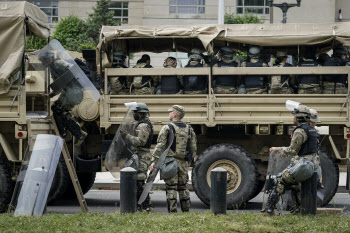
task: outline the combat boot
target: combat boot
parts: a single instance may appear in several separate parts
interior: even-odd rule
[[[191,204],[190,199],[181,199],[180,202],[182,212],[189,212],[190,206]]]
[[[177,199],[167,199],[168,208],[168,212],[171,213],[177,213]]]
[[[275,206],[279,199],[279,195],[276,190],[277,189],[273,189],[270,194],[268,198],[268,200],[266,206],[263,210],[261,210],[262,213],[266,213],[270,215],[274,215],[274,212]]]

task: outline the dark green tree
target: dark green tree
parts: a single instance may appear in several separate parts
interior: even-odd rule
[[[113,19],[114,14],[114,10],[109,10],[110,4],[110,0],[101,0],[101,1],[97,3],[97,6],[93,8],[93,13],[89,14],[88,18],[85,22],[84,27],[84,37],[89,38],[94,41],[96,45],[98,44],[99,40],[99,36],[102,25],[115,26],[120,25],[120,21]]]
[[[224,24],[262,24],[263,22],[255,15],[245,12],[243,15],[236,15],[233,13],[226,13],[224,17]]]
[[[46,46],[48,42],[47,39],[43,39],[33,36],[27,36],[26,39],[26,47],[25,47],[27,50],[32,49],[37,50],[42,48]]]

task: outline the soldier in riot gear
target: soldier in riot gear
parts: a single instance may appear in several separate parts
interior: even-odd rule
[[[324,66],[325,61],[330,57],[327,53],[322,53],[318,55],[317,62],[321,65],[319,66]]]
[[[218,76],[214,77],[214,81],[213,85],[214,89],[214,93],[219,94],[237,94],[238,78],[238,76],[232,75],[220,75],[222,76]],[[238,64],[235,60],[234,53],[231,47],[221,47],[218,54],[219,54],[219,61],[213,66],[216,67],[236,67],[239,65]]]
[[[339,75],[324,75],[322,84],[323,88],[322,93],[325,94],[346,94],[348,93],[347,82],[348,79],[346,74],[341,74]],[[332,57],[328,57],[324,62],[324,66],[349,66],[349,61],[347,60],[348,50],[346,47],[339,44],[334,48]]]
[[[172,76],[162,76],[160,82],[161,80],[160,88],[161,94],[181,94],[183,93],[182,89],[183,83],[183,78],[182,76],[178,76],[174,75]],[[163,68],[176,68],[177,64],[177,62],[176,58],[172,57],[169,57],[164,60]]]
[[[129,94],[129,91],[127,83],[128,83],[127,80],[128,77],[124,76],[119,76],[121,77],[110,77],[109,81],[110,87],[110,93],[113,95],[122,95]],[[117,51],[113,53],[113,58],[112,67],[115,68],[127,68],[129,67],[125,66],[125,61],[126,57],[123,53],[122,51]]]
[[[148,94],[155,94],[156,88],[158,85],[158,77],[156,76],[134,76],[136,77],[132,77],[132,81],[130,85],[131,94],[139,95]],[[137,64],[132,68],[153,68],[150,64],[150,60],[149,55],[145,54],[137,61]]]
[[[175,137],[170,147],[167,157],[174,157],[178,165],[178,171],[174,177],[164,180],[166,184],[166,194],[169,213],[177,212],[177,191],[179,194],[180,203],[182,212],[188,212],[191,204],[190,199],[190,193],[187,187],[187,183],[189,179],[188,174],[188,165],[196,156],[197,147],[196,144],[196,136],[192,127],[181,121],[185,114],[185,107],[178,105],[174,105],[168,110],[171,123],[163,127],[158,135],[157,142],[153,155],[153,162],[151,165],[150,170],[152,171],[159,158],[166,147],[168,136],[170,131],[174,132]]]
[[[309,125],[310,119],[310,111],[307,106],[294,102],[294,103],[298,104],[293,106],[294,110],[291,112],[294,116],[293,121],[297,126],[292,133],[291,143],[289,147],[271,147],[270,152],[276,151],[280,152],[282,157],[287,156],[293,157],[289,166],[280,174],[274,179],[272,191],[270,193],[266,207],[261,211],[270,214],[274,214],[275,205],[278,201],[280,196],[284,194],[286,187],[290,186],[293,201],[295,205],[291,212],[296,214],[299,210],[300,201],[298,196],[300,189],[299,181],[293,176],[289,172],[292,167],[299,162],[302,157],[307,160],[312,162],[314,165],[314,170],[317,170],[320,162],[317,154],[318,150],[317,145],[317,132],[314,127]]]
[[[269,94],[293,94],[292,84],[291,79],[292,79],[290,75],[271,75],[271,80]],[[286,52],[284,51],[277,51],[276,53],[276,57],[275,66],[278,67],[292,67],[292,65],[286,62],[288,57]]]
[[[198,75],[190,75],[188,76],[184,76],[183,81],[184,90],[184,94],[205,94],[207,91],[208,76]],[[184,67],[189,68],[203,67],[203,55],[200,49],[196,48],[193,48],[188,54],[189,61],[187,65]]]
[[[152,157],[150,151],[151,146],[153,137],[153,127],[151,123],[148,118],[149,110],[146,104],[139,102],[132,107],[133,116],[135,121],[137,121],[134,131],[134,136],[124,131],[121,132],[121,136],[130,143],[132,152],[137,155],[139,159],[139,165],[137,175],[137,200],[139,199],[143,191],[145,183],[147,176],[148,167],[150,166]],[[139,206],[138,205],[139,210],[152,211],[153,206],[152,206],[149,195],[148,196],[145,201]]]
[[[49,50],[43,50],[38,57],[44,67],[50,67],[50,72],[54,81],[50,86],[53,91],[49,95],[50,98],[60,94],[59,98],[55,101],[51,107],[53,114],[55,120],[60,134],[63,138],[67,136],[66,130],[72,133],[75,138],[75,146],[79,146],[87,135],[87,133],[81,130],[80,125],[74,120],[72,115],[70,112],[73,108],[83,100],[83,92],[82,87],[78,81],[71,75],[75,75],[69,70],[78,65],[75,64],[71,64],[64,60],[59,58],[55,58],[55,54]],[[59,79],[63,80],[61,84],[62,85],[56,84],[55,80],[59,82]],[[68,80],[67,83],[64,79]]]
[[[296,79],[297,84],[298,88],[298,94],[319,94],[321,93],[320,84],[320,76],[318,75],[298,75]],[[297,65],[300,67],[315,67],[320,66],[317,60],[316,59],[316,53],[315,48],[311,47],[307,47],[305,51],[305,54],[303,60]]]
[[[250,76],[246,76],[242,77],[242,81],[245,87],[245,89],[247,94],[266,94],[267,92],[267,76],[259,75],[248,75]],[[250,58],[250,62],[243,62],[241,66],[244,67],[268,67],[268,66],[265,62],[261,62],[260,59],[260,48],[256,46],[251,46],[249,49],[248,54]]]

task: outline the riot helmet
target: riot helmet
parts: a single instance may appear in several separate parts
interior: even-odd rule
[[[113,62],[114,66],[116,64],[124,64],[126,57],[122,51],[117,51],[113,53]]]
[[[225,46],[223,47],[222,47],[219,49],[220,55],[230,59],[232,59],[234,55],[234,52],[232,48]]]
[[[248,53],[251,58],[259,58],[260,56],[260,48],[257,46],[251,46],[249,49]]]
[[[140,113],[149,113],[149,111],[148,107],[145,103],[139,102],[135,104],[134,104],[131,109],[133,111]]]
[[[315,60],[316,58],[316,49],[313,47],[309,46],[308,48],[307,46],[305,51],[304,58],[306,59],[310,59]]]
[[[310,121],[312,122],[316,122],[314,123],[320,122],[320,119],[319,119],[317,111],[313,109],[309,109],[310,111]]]
[[[190,60],[199,61],[203,59],[203,55],[200,49],[196,48],[194,48],[188,53],[188,57]]]
[[[292,113],[296,118],[297,122],[309,122],[310,120],[310,111],[308,107],[298,102],[287,100],[286,103],[286,108],[291,111],[292,111]]]

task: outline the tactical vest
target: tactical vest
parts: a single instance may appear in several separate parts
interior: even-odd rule
[[[144,118],[140,120],[136,123],[135,129],[142,123],[147,124],[151,129],[151,133],[150,131],[149,137],[145,145],[140,147],[150,149],[151,147],[152,142],[153,138],[153,127],[149,120]]]
[[[188,76],[184,76],[183,80],[184,84],[184,90],[187,91],[194,91],[205,90],[208,80],[209,79],[205,76],[201,75],[192,75]],[[191,65],[189,64],[185,66],[186,68],[203,67],[203,65],[199,63],[195,65]]]
[[[246,88],[264,88],[266,85],[266,76],[258,75],[250,75],[248,76],[244,76],[243,83],[244,84]],[[246,67],[263,67],[263,63],[261,62],[251,63],[253,62],[247,62],[246,65]]]
[[[347,75],[345,74],[342,74],[338,75],[325,75],[323,76],[323,80],[327,82],[341,83],[345,85],[347,81]],[[345,66],[348,61],[349,60],[342,59],[338,57],[330,57],[326,59],[324,63],[324,66]]]
[[[296,129],[301,128],[307,133],[307,141],[303,143],[298,154],[300,156],[316,153],[318,152],[318,135],[317,130],[313,127],[309,125],[305,124],[302,124],[298,126],[293,130],[293,134]]]
[[[175,94],[179,92],[181,88],[181,84],[177,76],[162,76],[161,79],[161,93],[164,94]]]
[[[319,84],[320,82],[320,76],[318,75],[299,75],[298,77],[297,75],[297,80],[298,84]],[[316,61],[302,61],[299,65],[299,67],[316,67],[320,64]]]
[[[142,87],[149,87],[153,86],[153,80],[151,76],[143,76],[142,79],[142,84],[141,82]],[[152,66],[147,64],[147,65],[142,68],[152,68]]]
[[[237,85],[237,76],[233,75],[221,75],[215,77],[215,85],[218,86],[229,86],[236,87]],[[235,61],[228,63],[221,61],[220,61],[216,64],[218,64],[218,67],[237,67],[238,65]]]
[[[174,139],[172,144],[170,148],[175,154],[175,157],[180,159],[184,159],[186,155],[188,149],[187,146],[188,140],[190,140],[190,126],[182,122],[171,122],[169,125],[171,124],[173,126],[174,134]],[[173,127],[168,127],[171,129]]]

